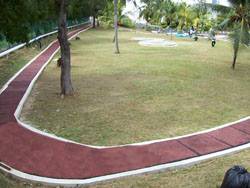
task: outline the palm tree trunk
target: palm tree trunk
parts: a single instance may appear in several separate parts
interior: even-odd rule
[[[239,35],[240,36],[236,38],[234,42],[234,56],[232,65],[232,69],[235,69],[236,62],[239,49],[240,42],[242,41],[242,36],[244,32],[244,27],[245,21],[244,23],[244,18],[242,18],[241,23],[241,29]]]
[[[61,84],[61,94],[62,96],[66,95],[70,95],[73,94],[73,89],[71,81],[71,64],[70,49],[68,40],[67,35],[67,4],[68,4],[67,0],[60,0],[59,7],[60,7],[59,12],[58,32],[58,39],[60,44],[61,58],[61,80],[60,78]]]
[[[170,29],[171,31],[171,40],[173,40],[173,37],[172,28]]]
[[[100,22],[97,16],[96,25],[98,27],[100,27]]]
[[[239,46],[239,42],[237,40],[238,44],[235,44],[234,50],[234,54],[232,66],[232,69],[235,69],[235,66],[237,58]]]
[[[93,26],[91,27],[95,28],[96,26],[96,18],[97,17],[93,16]]]
[[[115,53],[119,54],[120,53],[119,49],[118,38],[118,7],[117,9],[118,4],[118,0],[114,0],[114,21],[115,37]]]

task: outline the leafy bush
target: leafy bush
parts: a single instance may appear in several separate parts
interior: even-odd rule
[[[120,19],[119,25],[124,27],[131,28],[135,28],[135,24],[127,17],[125,15],[122,19],[121,17],[121,21]]]

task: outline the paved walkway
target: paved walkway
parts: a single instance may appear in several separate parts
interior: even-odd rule
[[[163,164],[175,164],[175,162],[196,159],[202,156],[209,154],[234,148],[241,145],[248,144],[250,140],[250,120],[249,118],[242,121],[220,129],[204,133],[175,139],[142,144],[102,148],[91,147],[64,141],[45,136],[30,130],[19,124],[15,118],[14,114],[16,109],[32,80],[37,74],[42,67],[59,47],[58,42],[54,42],[51,46],[40,55],[16,77],[10,82],[8,86],[0,95],[0,169],[22,178],[45,182],[64,184],[70,183],[67,179],[76,180],[73,184],[93,182],[117,177],[145,172],[147,172],[141,169],[157,170],[164,168]],[[80,31],[79,30],[70,33],[70,37]],[[84,180],[89,179],[94,181],[77,181]],[[93,177],[101,177],[97,180]],[[117,176],[106,176],[117,174]],[[41,177],[47,177],[43,179],[38,179]]]

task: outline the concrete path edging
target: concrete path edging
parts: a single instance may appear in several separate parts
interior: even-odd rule
[[[73,187],[78,185],[89,184],[128,176],[184,167],[210,159],[234,153],[246,149],[250,147],[250,116],[240,120],[207,130],[183,136],[167,139],[162,139],[117,146],[93,146],[78,143],[49,134],[36,129],[22,122],[18,119],[23,106],[29,95],[33,86],[41,73],[60,48],[55,40],[44,50],[26,65],[8,81],[0,91],[0,169],[5,172],[17,178],[29,181],[51,185],[61,185],[67,187]],[[83,32],[90,28],[81,29],[70,33],[70,39]],[[6,119],[6,121],[1,122],[1,117]]]

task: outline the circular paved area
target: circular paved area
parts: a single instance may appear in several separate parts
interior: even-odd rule
[[[152,47],[173,47],[177,46],[177,43],[173,41],[169,41],[161,38],[155,38],[139,37],[133,37],[135,38],[131,38],[133,39],[131,40],[138,41],[139,45],[143,46]]]

